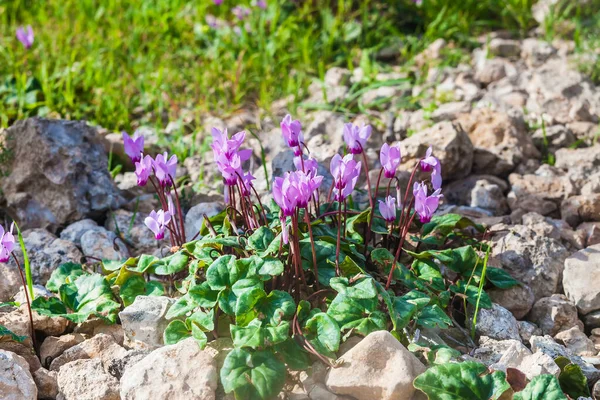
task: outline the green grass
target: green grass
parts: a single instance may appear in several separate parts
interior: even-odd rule
[[[523,35],[532,27],[531,0],[424,0],[420,7],[411,0],[268,0],[268,10],[252,7],[251,1],[225,0],[223,5],[215,6],[212,0],[7,0],[0,7],[0,125],[7,126],[17,119],[35,115],[87,120],[111,130],[131,130],[142,124],[164,128],[169,121],[186,120],[187,125],[173,136],[179,148],[174,151],[184,156],[193,152],[179,139],[185,131],[197,133],[204,111],[225,116],[247,106],[268,110],[272,101],[290,95],[295,95],[292,111],[304,98],[309,84],[315,80],[322,80],[327,69],[336,65],[352,69],[359,65],[374,74],[386,68],[376,58],[380,49],[398,46],[398,56],[394,63],[410,63],[411,58],[440,36],[465,48],[476,46],[475,35],[494,29],[508,29]],[[253,11],[246,21],[251,31],[237,34],[232,29],[236,21],[230,10],[236,4],[245,4]],[[15,38],[16,27],[31,24],[35,32],[35,44],[26,51]],[[230,25],[220,29],[211,29],[205,22],[209,14],[227,21]],[[365,106],[349,100],[334,107],[362,113]],[[461,60],[460,51],[445,58],[452,65]],[[373,82],[365,82],[354,88],[353,94],[368,89]]]

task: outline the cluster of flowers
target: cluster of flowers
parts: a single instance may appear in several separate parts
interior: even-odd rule
[[[173,155],[169,158],[168,153],[158,154],[154,159],[149,155],[144,155],[144,137],[137,130],[131,138],[126,132],[122,133],[125,152],[134,164],[138,186],[145,186],[149,180],[157,192],[163,208],[157,211],[153,210],[145,220],[145,224],[154,234],[157,240],[163,239],[167,228],[171,233],[171,241],[181,243],[185,241],[182,215],[179,207],[175,208],[170,188],[174,189],[176,200],[179,205],[179,200],[174,181],[177,165],[177,156]]]
[[[251,15],[252,11],[250,8],[243,6],[237,5],[231,9],[232,15],[236,18],[239,23],[242,23]],[[224,21],[219,19],[213,15],[206,15],[206,22],[208,26],[214,29],[218,29],[223,27],[228,24]],[[252,27],[247,22],[243,26],[235,25],[232,30],[238,35],[241,35],[242,31],[250,32]],[[254,6],[264,10],[267,9],[267,4],[266,0],[257,0],[253,2]],[[218,6],[223,5],[223,0],[213,0],[214,4]]]

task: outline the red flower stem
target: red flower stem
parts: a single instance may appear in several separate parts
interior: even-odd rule
[[[154,181],[153,177],[150,177],[149,179],[153,186],[156,192],[160,202],[163,209],[164,210],[168,209],[168,208],[165,201],[163,192],[159,188]],[[175,246],[175,242],[172,233],[169,237],[171,244],[171,246]]]
[[[336,273],[337,276],[340,276],[339,259],[340,248],[341,234],[341,228],[342,220],[341,216],[342,210],[341,201],[338,201],[338,229],[336,247],[336,257],[335,261]]]
[[[177,212],[179,220],[180,232],[180,244],[178,245],[182,245],[186,242],[185,230],[182,212],[178,193],[174,180],[172,179],[174,178],[169,175],[175,194],[177,208]]]
[[[385,290],[388,290],[391,283],[392,277],[401,253],[405,240],[408,230],[414,219],[416,213],[413,214],[403,230],[403,233],[398,247],[396,253],[388,278],[386,283]]]
[[[375,210],[372,205],[369,219],[368,228],[365,237],[365,242],[364,255],[366,256],[367,251],[369,242],[371,237],[371,233],[373,218],[375,214]],[[375,200],[376,198],[378,193],[380,182],[384,170],[385,169],[381,168],[377,179],[375,193]]]
[[[307,208],[305,215],[305,221],[308,227],[308,229],[311,245],[312,251],[313,265],[315,277],[315,281],[316,289],[319,290],[318,271],[318,270],[314,240],[311,223],[308,213],[308,209]]]
[[[368,188],[369,199],[369,203],[372,210],[374,206],[374,203],[370,181],[369,172],[368,159],[367,161],[366,153],[362,147],[359,142],[359,146],[361,147],[361,151],[363,158],[364,164],[363,164],[366,176],[366,180]]]
[[[10,253],[15,261],[22,282],[22,286],[25,294],[27,305],[29,315],[31,335],[33,347],[37,355],[37,349],[33,319],[30,299],[29,294],[27,288],[27,284],[24,276],[19,262],[17,258],[14,253]]]
[[[259,204],[262,211],[263,216],[265,225],[268,225],[268,221],[267,219],[265,210],[260,198],[255,188],[251,184],[251,187],[257,198]]]

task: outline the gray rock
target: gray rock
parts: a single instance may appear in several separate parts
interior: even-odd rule
[[[524,373],[529,380],[537,376],[544,374],[550,374],[558,376],[560,372],[558,365],[546,354],[539,352],[534,354],[521,343],[515,341],[503,352],[502,356],[498,362],[490,366],[490,369],[506,371],[507,368],[514,368]]]
[[[560,206],[561,216],[567,223],[573,227],[575,227],[583,222],[594,221],[600,221],[600,193],[595,194],[573,196],[564,200],[563,201]]]
[[[476,332],[478,336],[486,336],[493,339],[500,340],[505,340],[509,339],[520,340],[518,325],[516,320],[512,313],[500,305],[493,303],[492,309],[481,308],[478,313],[476,325]]]
[[[522,342],[528,343],[532,336],[538,336],[542,335],[541,329],[534,324],[528,321],[518,321],[519,332]]]
[[[459,115],[463,113],[467,113],[471,111],[471,104],[467,102],[451,102],[447,103],[443,103],[432,113],[431,117],[432,121],[437,122],[445,121],[446,120],[450,121],[456,119]]]
[[[96,359],[83,359],[74,361],[65,365],[59,370],[57,379],[59,390],[59,398],[66,400],[120,400],[119,391],[119,384],[118,380],[104,371],[101,360]]]
[[[557,49],[553,47],[550,43],[538,39],[532,38],[528,38],[522,41],[522,49],[521,56],[526,59],[527,64],[531,67],[535,67],[539,66],[555,55],[557,53]]]
[[[84,233],[81,237],[81,248],[85,256],[90,256],[104,260],[124,260],[129,258],[129,252],[127,247],[123,241],[117,237],[115,233],[109,231],[102,227],[98,227]]]
[[[11,174],[2,180],[2,188],[9,211],[19,222],[22,229],[37,228],[47,228],[53,232],[59,227],[88,217],[101,216],[106,210],[118,208],[122,200],[107,170],[107,158],[101,138],[94,129],[83,122],[31,118],[23,121],[18,121],[6,131],[6,140],[7,148],[12,155],[8,168]]]
[[[521,51],[520,43],[518,41],[514,40],[498,38],[493,38],[489,43],[489,49],[491,53],[497,56],[509,58],[518,56]]]
[[[558,333],[578,326],[583,328],[583,324],[578,319],[577,309],[574,304],[568,300],[566,296],[559,294],[553,294],[552,296],[539,299],[534,305],[530,314],[529,319],[541,328],[544,335],[554,336]]]
[[[412,382],[417,376],[425,371],[424,365],[397,340],[388,331],[378,331],[368,335],[357,345],[338,359],[339,366],[330,370],[326,378],[325,383],[328,389],[335,394],[352,396],[358,400],[370,400],[374,399],[389,400],[410,400],[415,392]]]
[[[161,242],[157,241],[151,230],[144,224],[144,220],[147,215],[145,212],[134,212],[121,209],[108,213],[105,227],[110,231],[115,232],[118,236],[126,241],[132,248],[132,252],[136,255],[152,253],[156,250],[159,243],[168,243],[167,233],[165,239]]]
[[[67,226],[60,234],[60,239],[72,242],[81,247],[81,238],[83,234],[90,230],[97,228],[98,224],[93,220],[89,219],[85,219],[80,221],[75,222]]]
[[[51,336],[45,338],[40,347],[40,358],[44,366],[49,366],[53,360],[63,354],[67,350],[83,342],[86,338],[80,334],[67,334],[59,337]]]
[[[533,133],[532,138],[535,145],[540,152],[546,151],[552,153],[554,153],[561,148],[571,146],[576,140],[576,138],[571,131],[571,130],[563,125],[554,125],[544,129],[542,128],[538,129]]]
[[[225,209],[222,202],[211,202],[209,203],[200,203],[192,207],[187,213],[185,217],[185,228],[187,240],[191,240],[197,235],[201,228],[205,215],[209,218],[218,214]]]
[[[68,262],[80,263],[82,254],[76,246],[71,242],[65,240],[59,239],[54,235],[43,229],[31,229],[23,232],[23,236],[28,255],[30,262],[34,283],[38,284],[45,285],[49,278],[52,272],[62,264]],[[9,278],[16,267],[15,261],[11,258],[8,264],[4,264],[0,263],[0,273],[3,277],[6,272]],[[23,265],[23,256],[20,247],[17,246],[14,251],[22,267]],[[16,292],[10,295],[16,295]]]
[[[101,361],[106,366],[112,359],[123,357],[128,351],[118,344],[111,336],[104,334],[99,334],[93,337],[71,347],[63,351],[64,352],[50,363],[50,371],[59,371],[67,364],[77,360],[97,359]]]
[[[502,289],[494,288],[486,291],[493,302],[498,304],[510,311],[514,315],[516,319],[523,319],[531,309],[534,303],[534,294],[531,288],[527,285],[518,285],[508,289]]]
[[[166,318],[167,313],[174,300],[166,297],[152,296],[137,296],[134,303],[124,309],[119,315],[125,335],[125,344],[128,348],[144,350],[147,349],[155,349],[164,345],[163,334],[169,322]]]
[[[506,76],[506,61],[499,59],[489,59],[485,58],[476,63],[476,68],[475,79],[479,82],[484,85],[488,85],[492,83],[500,80]]]
[[[581,356],[595,356],[598,352],[595,348],[593,340],[592,342],[579,327],[575,326],[571,328],[560,332],[554,337],[556,341],[563,345],[574,354]]]
[[[585,315],[595,311],[600,310],[600,245],[594,245],[575,253],[566,259],[563,276],[563,285],[566,296],[575,303],[580,313]]]
[[[194,398],[210,400],[214,400],[218,382],[218,376],[216,362],[207,351],[201,351],[194,338],[189,338],[174,345],[166,346],[156,350],[139,362],[127,368],[121,379],[121,388],[120,392],[122,400],[139,400],[153,398],[180,400],[186,400]]]
[[[557,292],[564,265],[564,261],[569,254],[566,248],[558,241],[538,235],[532,230],[522,225],[516,225],[509,228],[509,232],[497,241],[492,243],[492,254],[500,263],[503,268],[518,280],[530,286],[533,291],[536,300],[550,296]]]
[[[16,265],[12,262],[7,264],[0,263],[0,276],[2,276],[2,279],[0,279],[0,302],[8,302],[13,300],[13,298],[19,291],[22,286],[22,282]]]
[[[124,354],[123,357],[112,359],[108,364],[107,368],[108,373],[120,380],[124,373],[127,368],[132,366],[143,359],[150,354],[150,350],[132,350]]]
[[[38,391],[32,376],[29,370],[29,366],[26,360],[18,355],[8,351],[0,350],[0,393],[5,400],[36,400],[38,397]]]
[[[593,365],[586,363],[582,358],[571,353],[568,349],[554,341],[550,336],[546,335],[547,336],[533,336],[530,341],[532,352],[541,352],[549,356],[554,359],[560,356],[566,357],[572,362],[581,367],[583,373],[590,382],[594,382],[600,378],[600,371],[596,369]]]

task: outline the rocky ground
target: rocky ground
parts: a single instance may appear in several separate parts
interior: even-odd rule
[[[519,368],[529,379],[542,373],[559,374],[554,358],[561,354],[580,366],[591,385],[600,378],[600,219],[600,145],[596,141],[599,131],[600,89],[572,66],[573,42],[548,43],[535,38],[516,40],[498,32],[472,53],[471,63],[452,67],[421,69],[425,65],[436,65],[448,44],[439,40],[420,55],[414,73],[422,73],[418,85],[385,86],[362,93],[359,102],[364,105],[387,99],[383,108],[357,116],[354,122],[370,122],[375,126],[367,154],[375,176],[379,170],[377,150],[383,142],[402,141],[404,177],[431,143],[443,166],[445,204],[440,211],[463,214],[488,226],[492,249],[491,265],[505,269],[524,284],[513,289],[492,291],[493,309],[481,309],[477,322],[478,348],[470,350],[452,340],[452,331],[424,332],[464,351],[464,359],[475,359],[497,369]],[[167,242],[157,243],[142,221],[158,205],[152,195],[137,187],[131,172],[117,176],[115,184],[106,170],[106,147],[121,153],[120,135],[99,133],[84,123],[33,119],[18,122],[1,137],[12,158],[1,184],[5,212],[21,221],[36,284],[45,285],[52,271],[65,262],[79,262],[86,257],[117,260],[143,253],[168,253]],[[226,398],[218,384],[218,372],[231,341],[218,339],[201,352],[192,339],[164,347],[161,336],[167,322],[165,315],[172,302],[168,297],[141,297],[120,313],[120,325],[109,326],[94,320],[76,326],[63,319],[35,315],[34,323],[41,346],[41,362],[30,351],[28,345],[0,339],[0,393],[10,399],[71,399]],[[361,340],[353,338],[342,346],[340,367],[329,370],[317,361],[309,372],[293,373],[281,397],[291,399],[409,399],[413,394],[412,379],[426,368],[388,333],[376,332]],[[292,154],[282,141],[276,121],[287,112],[283,101],[273,105],[273,117],[258,119],[252,112],[242,113],[227,121],[207,117],[206,126],[227,126],[232,133],[251,123],[260,127],[251,161],[259,192],[266,189],[265,168],[271,178],[293,168]],[[186,159],[178,174],[213,188],[187,197],[186,231],[189,239],[197,232],[203,214],[214,215],[223,208],[210,153]],[[331,111],[316,111],[301,118],[308,147],[325,169],[331,156],[343,147],[342,128],[348,117]],[[363,71],[335,68],[327,71],[324,86],[314,85],[308,102],[331,106],[344,100]],[[0,302],[24,298],[15,264],[0,264]],[[24,307],[0,307],[0,324],[23,336],[29,336],[29,323]],[[410,96],[431,107],[408,111],[398,108]],[[407,72],[401,69],[377,77],[383,81],[407,77]],[[38,295],[52,295],[40,286]],[[596,384],[594,394],[600,397],[600,384]],[[261,149],[267,161],[261,166]]]

